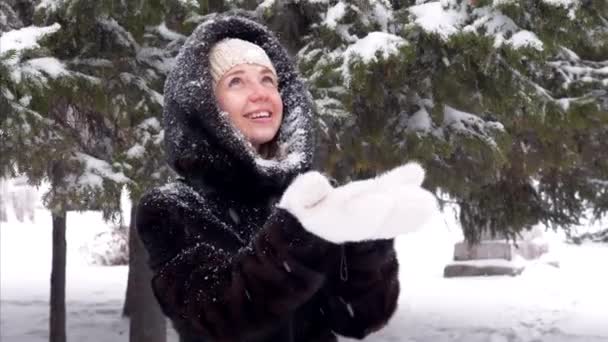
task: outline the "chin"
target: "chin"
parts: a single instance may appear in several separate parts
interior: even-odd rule
[[[251,135],[249,140],[256,143],[260,145],[263,144],[270,142],[275,136],[278,132],[278,130],[271,130],[273,131],[255,132],[257,133]]]
[[[254,138],[254,139],[249,140],[252,141],[254,145],[256,145],[260,146],[269,142],[272,141],[272,138],[266,138],[262,139],[258,138]]]

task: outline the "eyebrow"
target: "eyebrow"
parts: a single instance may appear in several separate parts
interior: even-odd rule
[[[264,68],[261,73],[264,74],[270,74],[274,75],[274,74],[270,69],[266,68]]]
[[[227,77],[237,75],[243,74],[246,72],[243,70],[236,70],[229,72],[223,77]],[[270,74],[274,76],[276,77],[274,78],[278,78],[271,70],[265,67],[261,72],[261,74]]]
[[[245,72],[242,70],[235,70],[230,72],[225,75],[226,77],[229,76],[240,74],[242,74]]]

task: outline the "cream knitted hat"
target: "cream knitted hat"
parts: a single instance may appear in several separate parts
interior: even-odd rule
[[[213,46],[210,52],[209,60],[211,73],[213,78],[213,83],[214,87],[224,74],[234,66],[245,63],[252,64],[256,64],[264,66],[271,70],[276,76],[277,74],[270,59],[264,50],[259,46],[251,42],[236,38],[227,38],[220,41]]]

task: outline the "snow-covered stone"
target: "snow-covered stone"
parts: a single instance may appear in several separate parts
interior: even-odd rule
[[[548,242],[537,239],[537,240],[527,241],[509,242],[505,240],[498,240],[482,241],[477,244],[470,244],[466,241],[462,241],[455,244],[454,251],[454,260],[458,261],[463,260],[503,259],[508,260],[513,260],[515,256],[520,256],[527,260],[537,259],[543,254],[549,251]]]
[[[479,260],[462,261],[451,263],[444,268],[444,277],[448,278],[455,277],[478,276],[512,275],[513,276],[521,274],[525,268],[523,264],[502,259],[488,259],[483,262]]]
[[[543,237],[543,233],[540,229],[536,228],[522,233],[519,240],[515,241],[508,240],[502,234],[496,235],[487,231],[482,232],[479,243],[472,244],[464,240],[459,242],[455,243],[454,248],[453,262],[447,265],[444,270],[444,277],[469,276],[494,275],[518,275],[524,270],[526,261],[535,260],[539,259],[549,251],[549,244]]]

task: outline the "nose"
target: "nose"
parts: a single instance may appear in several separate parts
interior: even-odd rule
[[[262,83],[258,82],[252,82],[250,87],[249,100],[253,102],[261,101],[263,100],[267,100],[269,96],[268,91],[268,90]]]

